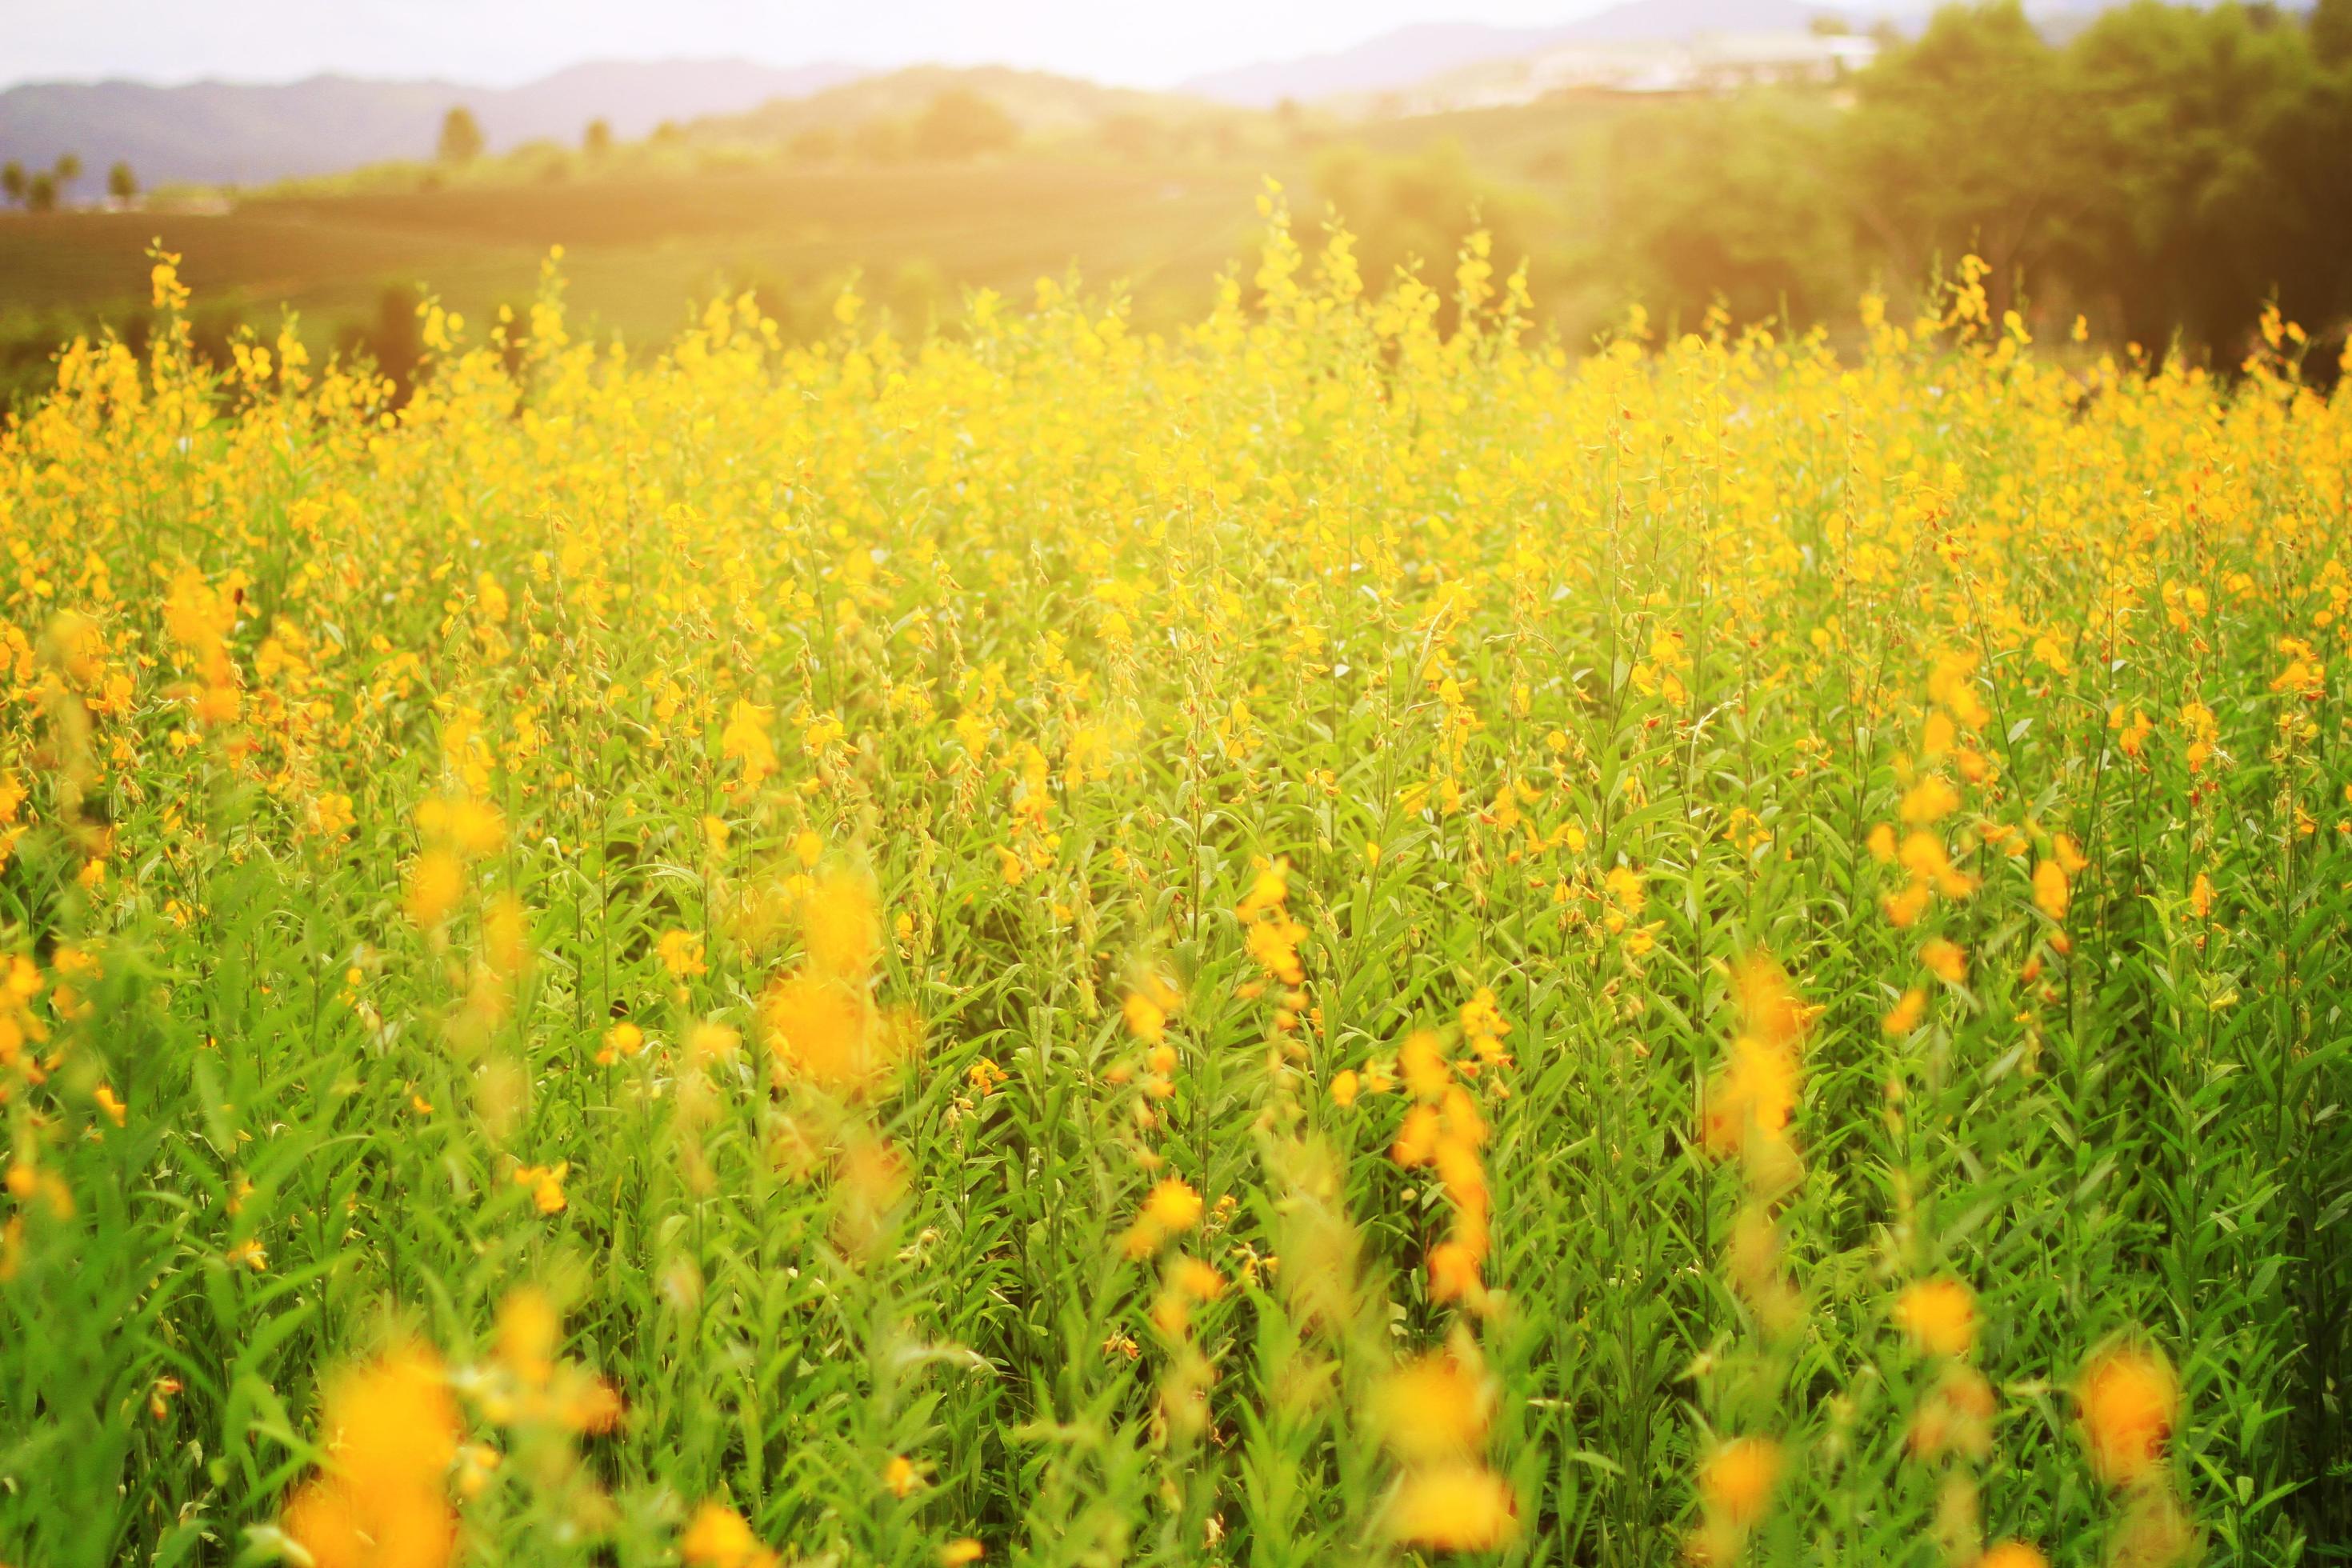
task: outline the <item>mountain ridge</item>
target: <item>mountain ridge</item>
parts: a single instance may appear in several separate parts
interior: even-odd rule
[[[80,159],[89,179],[119,160],[129,163],[143,183],[244,184],[337,173],[372,163],[432,156],[443,116],[458,105],[473,110],[493,152],[545,137],[575,142],[591,120],[604,119],[621,138],[643,136],[661,122],[748,111],[778,99],[798,98],[867,75],[862,68],[836,62],[775,68],[737,58],[584,62],[511,88],[489,88],[430,79],[399,80],[326,72],[283,84],[209,79],[166,86],[127,80],[26,83],[0,91],[0,157],[43,168],[68,152]]]

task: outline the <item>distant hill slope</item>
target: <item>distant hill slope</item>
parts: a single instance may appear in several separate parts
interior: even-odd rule
[[[943,91],[958,89],[993,102],[1028,135],[1053,134],[1086,130],[1126,115],[1166,121],[1235,117],[1234,107],[1184,95],[1112,87],[1054,73],[997,66],[958,68],[928,65],[868,75],[802,96],[774,99],[745,112],[710,117],[692,127],[698,135],[714,139],[782,140],[808,130],[846,131],[869,122],[907,119],[920,112]]]
[[[1205,99],[1264,108],[1288,98],[1301,102],[1409,88],[1463,67],[1528,55],[1564,44],[1679,38],[1707,33],[1763,33],[1804,29],[1818,17],[1865,18],[1916,7],[1901,0],[1859,0],[1855,5],[1809,4],[1804,0],[1629,0],[1593,15],[1556,26],[1508,27],[1466,23],[1433,23],[1402,27],[1340,51],[1253,65],[1197,77],[1180,89]]]
[[[125,81],[26,84],[0,93],[0,157],[44,167],[66,152],[79,155],[87,172],[81,192],[93,192],[113,161],[128,161],[143,182],[256,183],[344,171],[372,162],[431,156],[444,114],[460,103],[475,110],[494,152],[544,136],[575,142],[589,121],[602,116],[622,138],[642,136],[660,122],[740,112],[775,100],[799,97],[856,79],[859,68],[835,63],[778,68],[739,60],[587,63],[513,89],[486,89],[438,81],[383,81],[327,75],[289,84],[254,85],[209,81],[169,88]]]

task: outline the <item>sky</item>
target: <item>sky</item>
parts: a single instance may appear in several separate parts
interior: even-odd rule
[[[431,77],[508,86],[585,59],[739,57],[782,66],[827,60],[882,68],[923,62],[1015,64],[1142,87],[1164,87],[1207,70],[1343,47],[1404,23],[1454,19],[1515,24],[1560,23],[1600,8],[1605,0],[1481,0],[1469,16],[1444,0],[0,0],[0,87],[21,81],[121,78],[173,83],[212,77],[244,81],[288,80],[326,70],[377,77]]]

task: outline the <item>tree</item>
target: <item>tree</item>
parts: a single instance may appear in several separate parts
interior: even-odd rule
[[[442,163],[463,166],[480,155],[484,149],[485,140],[478,123],[471,110],[462,105],[451,108],[445,116],[438,142],[437,156]]]
[[[12,204],[22,203],[26,199],[28,189],[28,177],[21,161],[11,160],[0,167],[0,193],[4,193],[7,201]]]
[[[843,147],[843,139],[838,130],[828,126],[812,126],[796,132],[787,144],[787,151],[795,160],[813,163],[828,162],[840,156]]]
[[[1150,117],[1135,111],[1124,111],[1108,116],[1100,122],[1097,131],[1097,140],[1104,150],[1120,158],[1140,161],[1161,153],[1168,139],[1165,126]]]
[[[27,185],[25,200],[27,210],[35,212],[51,212],[58,205],[58,190],[54,172],[41,172],[31,176]]]
[[[1855,281],[1846,236],[1821,215],[1838,211],[1844,198],[1833,181],[1839,112],[1811,94],[1764,92],[1664,104],[1622,121],[1612,137],[1607,166],[1605,232],[1622,255],[1634,297],[1689,330],[1718,299],[1742,324],[1784,316],[1791,326],[1814,321],[1850,304]]]
[[[997,103],[965,88],[945,89],[935,96],[913,125],[913,144],[918,156],[957,161],[1010,148],[1017,138],[1017,125]]]
[[[860,121],[851,131],[849,142],[852,156],[867,163],[893,163],[908,156],[912,150],[912,127],[908,122],[887,117],[878,117]]]
[[[110,170],[107,182],[109,195],[119,202],[128,202],[135,198],[139,193],[139,184],[131,167],[126,161],[117,161]]]
[[[2315,81],[2311,54],[2298,28],[2266,26],[2247,10],[2140,4],[2106,11],[2069,47],[2066,97],[2076,121],[2093,138],[2099,177],[2086,185],[2084,213],[2066,260],[2076,278],[2112,295],[2125,332],[2153,348],[2176,331],[2207,349],[2227,350],[2250,329],[2264,296],[2276,289],[2291,312],[2318,306],[2324,276],[2340,267],[2340,252],[2318,248],[2322,237],[2305,233],[2296,173],[2299,143],[2316,129],[2292,123]],[[2338,142],[2314,167],[2341,160]]]
[[[611,152],[614,141],[612,129],[608,121],[600,117],[591,121],[587,126],[583,140],[583,149],[592,159],[602,159]]]
[[[1990,262],[1993,309],[2006,310],[2016,277],[2037,275],[2057,240],[2102,175],[2088,155],[2083,126],[2066,97],[2060,55],[2038,33],[2014,0],[1998,4],[1948,6],[1937,12],[1917,41],[1885,52],[1855,80],[1858,102],[1846,134],[1847,180],[1856,221],[1900,279],[1922,279],[1939,259],[1948,268],[1970,250]]]
[[[2323,68],[2331,70],[2352,66],[2352,0],[2317,0],[2308,21],[2310,43],[2314,54]]]
[[[59,155],[54,165],[52,175],[57,198],[61,199],[82,174],[82,164],[78,155],[68,153]]]

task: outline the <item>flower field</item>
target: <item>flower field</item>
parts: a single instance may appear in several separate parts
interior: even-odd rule
[[[1444,279],[1366,287],[1344,236],[1296,237],[1274,199],[1263,254],[1197,325],[1164,338],[1061,286],[909,339],[845,295],[824,342],[790,345],[750,302],[719,302],[657,357],[568,338],[555,263],[528,316],[484,324],[426,308],[430,368],[415,395],[262,338],[215,376],[175,333],[64,351],[54,392],[0,436],[0,1561],[12,1564],[1410,1564],[2325,1563],[2352,1546],[2352,1055],[2350,403],[2302,384],[2302,333],[2274,319],[2241,374],[2121,364],[1997,316],[1973,261],[1916,322],[1864,300],[1858,348],[1706,323],[1571,353],[1525,329],[1527,297],[1475,237]],[[173,258],[156,258],[156,308],[184,321]]]

